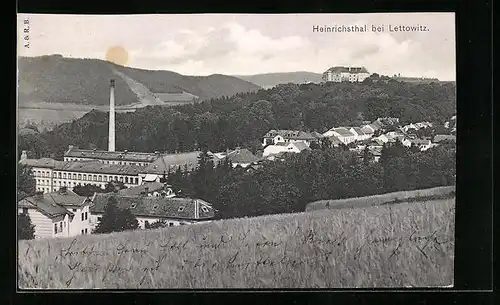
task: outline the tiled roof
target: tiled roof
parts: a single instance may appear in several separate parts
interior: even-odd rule
[[[416,145],[428,145],[432,142],[429,140],[418,139],[414,139],[410,141],[412,142],[411,143],[415,144]]]
[[[363,67],[351,67],[335,66],[337,67],[332,67],[327,70],[326,72],[341,73],[343,72],[348,73],[368,73],[368,71]]]
[[[124,189],[119,190],[117,194],[124,196],[135,196],[139,195],[143,192],[148,188],[148,191],[151,192],[157,191],[162,189],[165,187],[164,183],[158,182],[148,182],[150,183],[145,183],[141,185]]]
[[[198,163],[198,158],[201,152],[197,151],[196,152],[192,152],[173,154],[166,154],[161,156],[147,167],[143,172],[151,174],[160,174],[167,173],[170,171],[175,171],[180,166],[183,171],[186,164],[189,170],[193,170],[197,167]],[[220,159],[213,155],[214,162]]]
[[[259,158],[252,153],[247,149],[238,149],[228,153],[227,158],[233,163],[251,163],[260,160]]]
[[[86,150],[75,147],[71,147],[65,152],[64,157],[72,157],[89,158],[103,160],[118,160],[138,162],[152,162],[158,158],[160,154],[139,152],[117,151],[113,152],[102,150]]]
[[[299,151],[307,150],[311,150],[309,146],[308,146],[303,142],[292,142],[294,143],[290,143],[290,145],[294,145]]]
[[[337,145],[343,143],[335,136],[332,136],[328,137],[332,144]]]
[[[302,140],[313,140],[318,138],[318,136],[303,131],[287,130],[271,130],[263,137],[266,138],[273,138],[278,135],[282,136],[282,137],[287,139]]]
[[[365,135],[365,134],[361,128],[359,127],[353,127],[354,131],[359,135]]]
[[[344,127],[338,127],[340,128],[336,128],[333,130],[342,136],[345,137],[356,136],[353,133],[346,128]]]
[[[145,172],[146,166],[130,165],[105,164],[96,160],[90,161],[70,161],[62,162],[58,164],[54,167],[54,170],[65,171],[79,172],[94,173],[113,174],[130,175],[135,175]]]
[[[447,140],[447,141],[451,141],[456,142],[456,136],[452,135],[436,135],[433,140],[434,143],[436,143]]]
[[[29,208],[36,208],[45,215],[50,218],[66,214],[72,215],[74,214],[65,208],[70,207],[81,206],[88,201],[86,197],[80,196],[73,192],[69,190],[65,192],[67,193],[57,192],[47,193],[28,197],[18,202],[18,206],[22,208],[24,207]]]
[[[136,216],[146,216],[163,218],[191,219],[210,219],[214,217],[214,211],[209,203],[200,199],[182,198],[148,197],[140,197],[120,196],[110,193],[97,193],[93,200],[93,203],[90,209],[91,213],[104,213],[105,207],[110,197],[114,197],[117,202],[117,206],[122,209],[130,209],[131,213]],[[195,200],[199,202],[198,207],[199,217],[195,218]],[[203,211],[203,207],[208,211]]]
[[[59,161],[49,158],[42,158],[40,159],[28,159],[20,160],[19,162],[20,164],[32,167],[49,168],[53,168],[57,165],[58,165],[64,162]]]

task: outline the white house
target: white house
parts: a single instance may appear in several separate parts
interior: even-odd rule
[[[104,214],[105,208],[110,198],[115,198],[118,208],[123,209],[129,209],[139,222],[139,228],[144,229],[149,225],[157,221],[161,221],[165,222],[167,226],[176,226],[211,221],[214,217],[215,211],[211,204],[201,199],[183,198],[150,197],[148,196],[122,196],[112,193],[96,193],[92,199],[91,214],[91,221],[92,227],[96,227]]]
[[[322,137],[322,135],[318,133],[314,132],[311,133],[302,131],[288,130],[271,130],[264,135],[263,140],[262,146],[273,145],[280,143],[303,142],[308,146],[313,142],[319,143]]]
[[[260,159],[260,158],[256,156],[251,152],[247,149],[240,149],[238,148],[226,154],[226,158],[231,162],[233,168],[234,167],[240,166],[244,168],[245,168],[252,164],[257,163]]]
[[[90,199],[86,197],[80,196],[69,190],[63,188],[56,192],[46,193],[38,192],[36,195],[22,199],[18,203],[18,213],[28,214],[35,228],[35,238],[69,237],[80,235],[91,234],[90,212],[89,208],[90,204]]]
[[[352,127],[348,130],[352,133],[355,134],[356,138],[356,141],[362,141],[371,138],[371,136],[374,134],[370,133],[365,133],[362,129],[361,127]]]
[[[357,135],[350,131],[348,128],[344,127],[339,127],[337,128],[333,128],[324,133],[323,136],[328,137],[334,136],[340,140],[340,141],[346,145],[357,140]]]
[[[355,82],[361,82],[371,75],[364,67],[344,67],[338,66],[336,67],[332,67],[323,73],[322,77],[323,81],[328,82],[340,82],[344,81]]]
[[[156,182],[146,182],[139,186],[128,188],[122,189],[118,191],[118,194],[122,196],[141,196],[166,197],[168,198],[175,197],[175,194],[171,186],[164,183],[154,181]]]
[[[290,153],[299,153],[305,150],[312,150],[305,143],[301,142],[294,142],[287,144],[283,143],[279,143],[276,145],[270,145],[265,148],[263,153],[263,157],[265,157],[276,154],[289,152]]]
[[[420,149],[420,151],[425,151],[431,147],[432,147],[432,145],[431,140],[413,139],[415,140],[411,140],[411,142],[412,144]]]

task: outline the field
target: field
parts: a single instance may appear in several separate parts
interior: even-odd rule
[[[378,207],[329,209],[300,213],[218,221],[188,226],[101,235],[91,235],[74,238],[27,241],[19,241],[18,283],[20,288],[53,288],[58,289],[105,288],[110,289],[177,288],[347,288],[448,286],[453,284],[455,198],[383,205]]]

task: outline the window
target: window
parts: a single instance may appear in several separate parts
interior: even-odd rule
[[[66,222],[64,220],[63,225],[64,229],[66,226]]]
[[[203,212],[208,212],[208,209],[207,208],[203,206],[202,209]]]
[[[57,234],[58,233],[57,230],[57,224],[58,223],[54,224],[54,233]]]
[[[84,213],[81,213],[81,221],[84,221]]]
[[[84,231],[86,235],[87,234],[88,234],[87,228],[86,227]]]
[[[127,183],[128,185],[129,181],[129,177],[125,177],[125,183]]]
[[[108,180],[108,176],[104,176],[104,181],[107,182]]]
[[[169,224],[169,227],[172,227],[174,225],[171,221]]]
[[[183,205],[182,207],[181,205],[178,209],[179,212],[182,212],[184,209]]]
[[[74,173],[73,175],[73,179],[76,180],[77,179],[77,175]]]
[[[93,175],[93,181],[97,181],[97,175]]]
[[[121,182],[123,182],[123,177],[121,175],[119,178],[120,183]]]
[[[63,173],[63,179],[66,179],[67,178],[67,174],[65,173]]]
[[[118,177],[116,176],[114,176],[114,180],[117,181],[118,181]]]
[[[62,232],[63,227],[63,223],[61,222],[60,221],[59,226],[60,230],[58,231]]]
[[[88,212],[85,212],[85,220],[88,220]]]
[[[82,236],[84,234],[84,230],[82,228],[81,232]]]
[[[97,220],[100,221],[101,221],[102,217],[97,217]]]
[[[81,176],[83,175],[79,174],[78,175],[78,180],[81,180]]]
[[[57,174],[59,179],[61,178],[61,172],[57,172],[59,173]]]
[[[134,178],[135,185],[136,184],[138,184],[138,178]]]
[[[87,175],[85,174],[83,174],[83,179],[84,181],[87,180]]]
[[[23,208],[23,214],[28,214],[28,208]]]
[[[102,181],[102,175],[99,175],[98,177],[98,181]]]

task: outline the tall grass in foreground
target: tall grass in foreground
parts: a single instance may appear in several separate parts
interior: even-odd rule
[[[18,282],[20,288],[107,288],[111,289],[130,288],[342,288],[369,287],[411,287],[446,286],[453,283],[454,231],[455,200],[453,199],[406,203],[356,209],[325,210],[302,213],[218,221],[205,224],[103,235],[90,235],[76,238],[23,241],[19,242]]]

